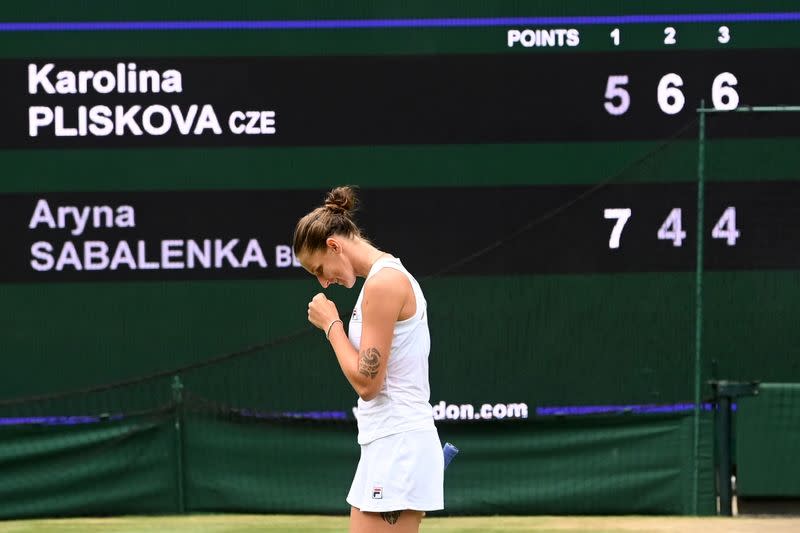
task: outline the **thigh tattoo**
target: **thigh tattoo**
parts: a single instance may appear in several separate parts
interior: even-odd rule
[[[390,511],[388,512],[380,512],[381,516],[384,521],[391,525],[395,524],[398,520],[401,513],[401,511]]]

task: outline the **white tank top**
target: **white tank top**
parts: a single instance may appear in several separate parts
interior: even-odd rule
[[[358,424],[358,443],[363,445],[385,436],[413,430],[434,428],[432,408],[429,402],[430,394],[428,367],[428,357],[430,349],[430,339],[427,317],[426,301],[418,283],[397,258],[389,257],[377,260],[368,273],[367,280],[383,268],[392,268],[404,273],[411,283],[416,301],[416,311],[412,317],[395,323],[385,380],[377,396],[368,402],[358,398],[357,420]],[[362,312],[361,308],[364,292],[363,286],[349,323],[349,340],[359,352],[362,333]]]

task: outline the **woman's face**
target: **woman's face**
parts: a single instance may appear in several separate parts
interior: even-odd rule
[[[298,255],[298,259],[305,269],[314,276],[315,276],[324,289],[333,284],[338,284],[350,289],[355,285],[356,277],[352,266],[342,252],[342,247],[338,243],[329,241],[327,247],[310,253],[305,251]]]

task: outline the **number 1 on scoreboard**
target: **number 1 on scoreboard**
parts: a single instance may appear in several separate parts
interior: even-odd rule
[[[620,32],[619,28],[615,28],[610,32],[610,36],[612,40],[614,46],[619,46],[620,42]]]

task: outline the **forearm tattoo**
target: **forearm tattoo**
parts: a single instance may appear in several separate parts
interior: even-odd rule
[[[377,375],[379,370],[381,354],[376,348],[373,347],[360,352],[359,361],[358,372],[372,379],[374,379]]]
[[[398,520],[401,513],[401,511],[391,511],[389,512],[381,512],[381,516],[384,521],[391,525],[395,524]]]

